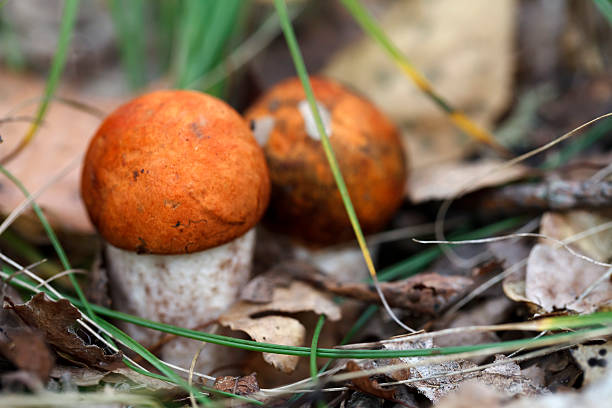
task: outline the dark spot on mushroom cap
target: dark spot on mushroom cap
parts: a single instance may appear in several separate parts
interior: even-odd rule
[[[139,254],[143,254],[150,253],[150,251],[147,247],[147,243],[146,242],[142,237],[138,237],[138,239],[140,243],[136,249],[136,252]]]
[[[604,356],[607,354],[607,350],[605,349],[600,349],[599,351],[599,355]]]
[[[206,136],[203,131],[201,125],[195,122],[192,122],[190,125],[191,129],[198,139],[209,138],[210,138],[210,136]]]
[[[201,93],[182,91],[156,91],[141,96],[119,107],[105,119],[89,146],[84,164],[81,191],[90,217],[102,236],[113,246],[128,250],[161,254],[175,254],[198,251],[224,244],[247,232],[261,217],[267,205],[269,193],[269,178],[264,156],[243,118],[223,101]],[[182,228],[170,228],[180,219]],[[147,115],[146,111],[155,111],[155,116]],[[196,223],[187,221],[206,219]],[[90,174],[99,180],[96,184]],[[137,237],[145,241],[145,246]]]

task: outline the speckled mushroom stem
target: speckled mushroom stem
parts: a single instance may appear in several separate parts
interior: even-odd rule
[[[115,307],[122,311],[148,319],[186,328],[195,329],[218,318],[236,299],[242,287],[249,279],[256,231],[252,228],[249,232],[223,245],[191,254],[169,255],[138,254],[132,251],[123,250],[107,244],[106,255],[112,299]],[[185,368],[189,367],[194,356],[204,344],[198,341],[182,338],[177,338],[164,345],[161,351],[161,359]],[[227,364],[227,353],[212,352],[211,348],[216,346],[208,345],[205,353],[200,354],[196,370],[204,373],[211,372],[215,367]],[[147,347],[152,346],[162,338],[163,333],[127,324],[124,328],[130,336]]]

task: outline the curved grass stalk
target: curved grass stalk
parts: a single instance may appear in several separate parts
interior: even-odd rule
[[[354,19],[361,25],[362,29],[382,47],[399,67],[415,84],[420,90],[424,93],[446,113],[454,124],[465,133],[471,137],[490,146],[504,156],[508,156],[509,152],[494,138],[492,134],[476,124],[462,112],[456,109],[439,94],[435,91],[428,81],[410,62],[406,57],[388,37],[368,12],[358,0],[341,0],[346,9],[350,12]]]
[[[348,191],[320,115],[309,79],[308,75],[288,14],[286,3],[282,0],[275,0],[275,4],[288,47],[290,51],[298,76],[301,81],[320,136],[322,145],[331,170],[359,245],[365,261],[367,268],[381,300],[388,314],[400,327],[409,332],[416,332],[413,329],[405,325],[393,312],[388,304],[379,284],[375,268]]]
[[[5,164],[15,158],[33,139],[48,109],[49,104],[57,87],[66,62],[66,57],[79,6],[79,0],[65,0],[57,47],[47,81],[43,100],[39,106],[35,119],[25,136],[14,150],[0,160],[0,164]]]

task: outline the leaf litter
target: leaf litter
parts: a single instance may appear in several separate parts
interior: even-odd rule
[[[303,294],[298,289],[292,289],[296,283],[304,286],[304,282],[309,282],[315,284],[320,293],[324,291],[345,296],[350,296],[370,302],[376,301],[372,297],[372,291],[367,284],[355,283],[351,283],[345,286],[335,281],[329,277],[320,276],[315,279],[303,279],[297,282],[292,278],[279,279],[278,277],[259,276],[253,281],[257,281],[251,288],[251,292],[243,291],[242,304],[243,309],[238,308],[236,312],[237,314],[232,317],[241,322],[248,329],[237,329],[246,331],[254,338],[259,341],[256,337],[263,338],[264,336],[263,330],[258,332],[254,335],[248,330],[257,331],[257,324],[265,321],[270,317],[268,329],[272,326],[277,326],[282,323],[294,327],[297,333],[304,329],[303,324],[301,327],[289,322],[293,321],[300,325],[296,320],[283,314],[293,313],[301,307],[290,307],[288,311],[273,307],[278,291],[295,291],[295,294]],[[450,377],[457,383],[458,387],[452,389],[471,389],[473,393],[477,393],[477,399],[473,401],[469,400],[470,395],[462,394],[461,398],[465,397],[467,398],[459,400],[456,393],[449,398],[451,399],[439,400],[445,396],[444,392],[436,393],[441,389],[453,387],[446,384],[427,383],[431,380],[424,380],[415,384],[423,384],[423,388],[413,387],[424,395],[428,395],[445,405],[452,401],[450,406],[476,406],[483,405],[483,398],[489,398],[491,406],[496,406],[502,404],[506,405],[508,395],[520,395],[521,392],[525,392],[532,390],[531,386],[539,387],[543,386],[534,380],[530,385],[528,376],[525,373],[516,363],[509,362],[483,371],[478,379],[480,386],[474,385],[474,379],[459,378],[460,375]],[[461,137],[457,137],[456,143],[450,143],[450,147],[448,151],[444,147],[440,147],[439,143],[430,143],[429,147],[425,142],[412,153],[415,162],[419,163],[425,167],[417,168],[412,175],[429,175],[428,170],[436,170],[436,166],[427,167],[428,163],[440,162],[452,157],[451,162],[446,168],[446,174],[442,171],[437,178],[424,178],[420,185],[413,186],[415,196],[421,195],[417,202],[452,197],[457,191],[455,183],[451,182],[444,184],[437,185],[441,179],[448,175],[454,176],[446,178],[450,179],[461,174],[469,174],[480,165],[484,165],[485,161],[470,163],[461,162],[455,155],[462,156],[467,150],[465,144]],[[437,312],[441,309],[456,295],[461,293],[478,276],[472,276],[471,279],[467,278],[462,278],[466,281],[451,281],[456,277],[448,278],[442,273],[439,275],[431,275],[423,277],[420,287],[417,282],[403,281],[389,284],[385,289],[387,298],[397,297],[398,299],[395,306],[401,307],[403,305],[409,309],[411,308],[424,313],[431,313],[432,316],[436,316]],[[436,58],[431,58],[433,71],[441,69],[445,72],[437,73],[442,78],[442,82],[452,82],[457,86],[470,85],[472,89],[466,89],[466,96],[473,96],[477,91],[484,91],[481,100],[474,100],[471,107],[469,99],[467,102],[467,110],[476,111],[476,116],[486,125],[490,124],[497,115],[505,109],[509,96],[509,88],[508,81],[511,81],[512,76],[508,68],[513,66],[509,61],[504,64],[499,64],[506,70],[502,81],[492,82],[487,86],[482,86],[482,81],[476,80],[478,75],[478,70],[473,70],[474,81],[463,81],[451,80],[449,73],[453,74],[452,70],[458,71],[463,66],[460,64],[439,64],[440,58],[439,54]],[[593,307],[597,309],[606,307],[605,296],[607,296],[607,292],[599,293],[600,287],[596,290],[592,290],[589,296],[585,296],[583,300],[585,304],[576,306],[577,294],[582,288],[576,277],[579,267],[573,267],[569,269],[574,269],[571,282],[565,282],[570,286],[553,286],[552,282],[543,288],[532,290],[535,285],[528,285],[527,278],[517,281],[519,285],[523,285],[522,290],[523,300],[529,300],[526,293],[529,292],[531,296],[539,291],[569,291],[566,297],[561,296],[557,299],[554,299],[553,305],[541,305],[545,302],[540,299],[531,298],[531,301],[537,303],[541,306],[539,311],[544,311],[547,307],[554,311],[568,309],[574,311],[581,311],[580,307],[584,307],[586,311]],[[463,311],[461,317],[465,318],[464,322],[472,322],[467,324],[490,324],[496,322],[494,314],[499,310],[502,315],[508,308],[508,302],[504,299],[497,299],[493,298],[494,293],[487,293],[487,298],[483,301],[467,311]],[[565,280],[560,277],[565,275],[556,273],[560,269],[567,269],[567,265],[573,263],[568,258],[564,261],[555,253],[551,253],[546,256],[537,255],[533,257],[538,261],[534,261],[529,264],[527,270],[531,267],[531,272],[533,280]],[[499,46],[505,46],[509,44],[508,37],[511,37],[513,28],[508,24],[514,5],[512,2],[505,2],[501,11],[485,7],[484,3],[475,11],[470,14],[477,15],[478,21],[482,21],[484,14],[491,18],[484,18],[490,25],[503,24],[503,31],[500,36],[490,43],[495,43]],[[585,255],[604,262],[609,260],[610,249],[609,244],[610,240],[602,240],[598,243],[594,242],[584,246],[585,240],[578,242],[572,247]],[[598,357],[592,354],[599,354],[602,348],[600,345],[591,345],[587,346],[581,346],[579,349],[572,352],[576,360],[581,362],[580,364],[586,376],[590,360],[596,359],[597,363],[593,363],[596,369],[602,369],[600,361],[607,361],[607,359]],[[423,125],[426,129],[419,137],[429,142],[428,138],[433,134],[438,134],[432,127],[435,129],[436,123],[439,119],[429,122],[422,119],[428,116],[420,113],[414,117],[418,119],[418,125],[415,118],[409,118],[402,122],[402,126],[406,133],[414,127],[420,127]],[[543,220],[541,233],[552,236],[558,239],[562,239],[586,228],[580,221],[576,222],[577,218],[569,217],[571,220],[562,222],[564,228],[560,228],[557,219],[554,228],[563,229],[569,225],[571,230],[566,235],[554,233],[550,230],[545,230],[545,220]],[[422,14],[420,18],[425,18],[425,21],[433,16],[438,15],[440,19],[440,13],[443,7],[438,10],[436,5],[426,5],[420,4],[421,9],[409,8],[412,6],[406,6],[408,10],[413,11],[415,10]],[[383,18],[390,19],[389,28],[393,32],[402,30],[402,24],[392,24],[394,20],[403,24],[402,18],[397,10],[401,10],[402,5],[395,8]],[[422,372],[417,370],[416,372],[417,376],[413,377],[411,369],[403,373],[411,379],[425,378],[428,371],[432,373],[442,373],[445,368],[440,365],[434,364],[427,369],[423,368]],[[472,189],[477,189],[488,186],[494,186],[523,177],[525,174],[519,175],[500,175],[500,178],[488,184],[482,183],[479,185],[474,185]],[[501,387],[500,383],[505,383],[511,392],[505,394],[506,396],[501,399],[498,392],[492,393],[481,387],[483,382],[493,386],[494,388]],[[581,397],[583,404],[589,398],[593,397],[593,391],[595,388],[588,386],[585,390],[584,395],[578,397],[570,404],[564,406],[582,406],[575,401],[580,401]],[[224,377],[219,379],[226,382],[226,386],[236,391],[239,382],[243,379],[248,377]],[[402,110],[406,105],[413,106],[415,110],[428,108],[427,104],[424,105],[408,103],[404,99],[393,102],[394,107],[402,107]],[[100,375],[92,372],[104,373],[84,366],[81,371],[91,371],[87,374],[83,374],[84,377],[90,376],[89,382],[93,379]],[[470,361],[464,360],[456,362],[460,368],[473,368],[475,364]],[[467,25],[457,23],[473,17],[467,15],[454,16],[455,22],[463,28]],[[368,381],[363,389],[376,390],[380,388],[384,394],[386,389],[375,386],[373,381]],[[491,309],[483,316],[471,316],[484,306]],[[467,42],[471,43],[477,33],[471,33],[472,37],[462,38],[458,35],[455,37],[463,43]],[[316,308],[313,304],[305,305],[306,310],[317,310],[318,313],[324,312],[325,307]],[[509,48],[505,48],[499,50],[502,57],[507,58],[512,54]],[[427,30],[431,30],[431,27],[427,27],[428,23],[421,26],[414,24],[415,29],[411,23],[410,29]],[[420,52],[438,52],[431,45],[425,44],[424,50],[420,50]],[[433,147],[434,152],[430,155],[422,155],[418,152]],[[489,270],[484,267],[478,270],[486,275],[488,275],[496,272],[496,270]],[[57,367],[50,372],[54,379],[59,369],[60,373],[63,368]],[[291,342],[303,344],[304,340],[304,334],[302,334],[300,339],[291,340]],[[114,374],[105,373],[102,377],[104,382]],[[355,64],[354,58],[347,59],[352,65],[356,65],[362,68],[362,64]],[[452,339],[461,344],[468,344],[465,339]],[[439,300],[433,299],[435,295],[441,293],[449,294],[441,296]],[[423,44],[422,32],[415,36]],[[539,405],[532,400],[525,400],[534,407]],[[594,218],[590,220],[596,225],[602,221]],[[516,307],[514,312],[525,313],[520,307]],[[512,317],[516,318],[518,316],[509,316],[504,314],[502,321]],[[130,371],[124,368],[119,368],[114,370],[115,374],[123,370]],[[495,361],[503,361],[505,357],[497,356]],[[381,98],[387,100],[388,96],[381,92]],[[287,369],[291,364],[286,365],[278,364],[282,368]],[[518,376],[527,378],[526,382],[521,382],[525,379],[517,380]],[[265,338],[260,341],[268,341],[281,343],[281,341],[272,341]],[[285,333],[275,333],[280,339]],[[396,396],[405,388],[398,388]],[[332,314],[331,309],[327,309],[328,317]],[[481,112],[482,109],[486,110],[491,108],[491,112]],[[563,360],[556,355],[550,356],[559,360]],[[488,53],[486,57],[491,57],[496,53]],[[466,107],[461,100],[459,106],[465,108]],[[562,215],[556,214],[561,218],[565,217],[570,213]],[[479,42],[478,46],[486,46],[487,44]],[[554,371],[547,367],[546,370],[542,369],[540,371]],[[474,24],[473,27],[480,29],[479,24]],[[447,141],[450,140],[445,136],[440,139]],[[486,333],[492,336],[497,336],[497,333]],[[605,392],[601,392],[600,386],[600,397],[605,395]],[[491,89],[502,90],[501,94]],[[495,340],[482,340],[477,342],[495,341]],[[545,251],[551,248],[543,245]],[[609,280],[603,284],[604,290]],[[570,301],[572,297],[576,299],[573,303]],[[490,375],[492,378],[486,378],[485,374]],[[497,103],[490,103],[492,98]],[[325,295],[324,296],[329,302],[329,296]],[[585,367],[583,359],[587,359]],[[536,250],[537,246],[532,251],[532,255]],[[455,31],[459,32],[461,31],[458,27]],[[466,78],[465,73],[460,78]],[[266,304],[271,309],[265,309]],[[71,361],[76,361],[67,355]],[[73,367],[71,369],[77,370],[79,368]],[[590,382],[585,380],[585,385]],[[570,397],[565,399],[570,402]],[[446,154],[453,150],[452,154]],[[532,271],[538,269],[538,273]],[[282,313],[283,315],[278,315],[275,313]],[[435,151],[436,147],[441,150]],[[452,368],[446,367],[447,371]],[[417,308],[422,306],[423,310]],[[494,85],[500,88],[493,88]],[[416,177],[412,177],[414,182]],[[524,318],[524,314],[519,317]],[[430,388],[425,387],[430,384]],[[449,5],[444,6],[448,9]],[[478,86],[480,89],[473,88]],[[423,169],[426,171],[418,172]],[[586,293],[583,289],[582,294]],[[449,58],[453,57],[452,53]],[[498,384],[495,379],[499,380]],[[445,77],[449,74],[449,78]],[[568,255],[566,251],[564,255]],[[590,347],[594,347],[591,351]],[[441,135],[445,132],[440,132]]]
[[[340,308],[331,300],[330,296],[303,282],[295,281],[290,283],[288,287],[274,287],[272,294],[272,299],[266,303],[256,303],[242,300],[236,303],[227,311],[219,317],[219,323],[232,329],[246,332],[252,338],[259,342],[272,343],[293,346],[300,346],[304,344],[306,329],[296,318],[277,315],[273,312],[294,313],[309,311],[325,315],[332,321],[338,321],[341,316]],[[300,357],[268,353],[263,353],[264,360],[283,372],[289,373],[294,372]]]
[[[87,366],[109,371],[123,366],[122,360],[123,356],[122,352],[108,353],[97,345],[87,343],[76,333],[75,326],[81,316],[80,312],[65,299],[54,301],[50,299],[43,293],[39,293],[24,304],[15,304],[8,300],[6,308],[12,310],[29,326],[37,329],[43,334],[46,341],[59,353],[74,362],[78,362]]]
[[[439,364],[421,365],[398,371],[389,375],[397,381],[414,380],[407,385],[416,389],[430,400],[435,403],[450,393],[457,390],[465,381],[474,380],[486,384],[496,389],[499,393],[514,396],[536,395],[544,391],[522,374],[519,366],[510,360],[506,363],[493,366],[484,370],[430,379],[425,378],[474,368],[478,365],[468,360],[446,361]],[[408,339],[401,342],[384,343],[384,348],[391,350],[424,349],[429,349],[434,347],[433,339],[428,339],[412,341]],[[400,358],[399,362],[412,363],[423,361],[424,357],[412,357],[410,358]],[[507,356],[497,355],[495,362],[501,362],[507,360]],[[424,378],[422,382],[417,379]]]

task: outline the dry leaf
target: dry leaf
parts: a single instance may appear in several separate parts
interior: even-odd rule
[[[520,368],[517,364],[508,360],[508,364],[502,364],[486,369],[481,372],[472,372],[407,384],[409,387],[414,387],[434,403],[453,391],[457,390],[465,381],[476,379],[480,382],[493,387],[500,393],[510,396],[534,395],[540,392],[540,388],[525,377],[521,375]],[[428,377],[445,373],[473,368],[476,364],[467,360],[459,360],[435,364],[413,367],[409,368],[409,374],[404,370],[393,373],[392,377],[398,380],[405,380],[411,378]],[[421,341],[414,341],[406,340],[401,342],[385,343],[383,347],[393,350],[421,349],[435,347],[432,338]],[[423,361],[427,357],[411,357],[399,359],[404,362],[411,363]],[[497,355],[495,362],[508,358],[502,355]]]
[[[490,325],[503,323],[508,319],[515,305],[505,297],[501,296],[488,299],[479,304],[479,306],[466,311],[461,311],[451,316],[450,322],[436,322],[436,327],[455,328],[479,325]],[[450,335],[437,337],[436,342],[437,346],[442,347],[471,345],[501,341],[496,333],[487,331],[482,333],[466,332],[460,332]]]
[[[49,178],[84,153],[88,143],[100,123],[100,119],[56,101],[52,101],[47,114],[35,138],[19,155],[6,166],[27,188],[30,192],[34,192],[47,183]],[[69,174],[49,188],[37,201],[54,226],[74,233],[89,234],[94,232],[81,200],[79,189],[80,165],[72,170]],[[0,71],[0,117],[34,116],[39,100],[44,93],[45,81],[41,78]],[[4,156],[14,149],[26,133],[30,124],[26,122],[13,122],[2,124],[0,132],[4,141],[0,146],[0,157]],[[0,213],[8,213],[24,200],[23,194],[9,180],[1,179],[0,184]],[[117,103],[113,101],[86,96],[66,86],[61,86],[56,95],[82,100],[104,111],[110,111]],[[36,222],[36,228],[30,235],[38,236],[40,228]],[[35,216],[29,213],[30,220]],[[34,103],[24,104],[29,101]]]
[[[118,368],[110,372],[105,372],[86,367],[55,366],[49,375],[53,378],[62,379],[74,385],[86,387],[98,385],[102,382],[118,384],[125,383],[132,383],[144,386],[149,390],[154,391],[162,391],[177,394],[183,392],[182,388],[173,384],[151,377],[144,375],[125,367]]]
[[[395,396],[395,388],[382,388],[376,379],[372,379],[367,376],[362,377],[354,378],[351,381],[355,388],[365,393],[369,394],[388,400],[394,400]],[[362,371],[361,367],[353,361],[348,361],[346,365],[346,370],[349,372],[357,372]]]
[[[561,240],[565,239],[592,228],[596,227],[612,220],[612,213],[609,211],[598,212],[594,211],[575,210],[564,213],[558,213],[550,212],[546,213],[542,216],[540,233]],[[592,235],[576,242],[572,245],[582,253],[598,261],[605,262],[609,260],[612,253],[612,229],[608,229],[597,234]],[[544,243],[550,244],[550,241]]]
[[[215,389],[239,395],[248,395],[256,392],[260,390],[260,388],[256,377],[256,373],[252,373],[246,376],[238,377],[227,376],[217,377],[213,385]]]
[[[275,287],[271,303],[260,304],[243,301],[237,302],[229,310],[219,317],[219,323],[234,330],[244,331],[256,341],[294,346],[300,346],[304,343],[305,327],[295,319],[289,317],[272,315],[261,317],[253,317],[258,314],[271,312],[294,313],[309,311],[326,315],[330,320],[335,321],[340,319],[340,309],[328,296],[302,282],[292,282],[289,287]],[[263,353],[264,360],[285,373],[294,371],[300,357],[274,354],[270,353]]]
[[[282,272],[278,268],[274,267],[269,271],[250,280],[242,290],[240,294],[240,299],[246,301],[256,303],[267,303],[272,302],[275,288],[280,286],[287,287],[291,284],[291,275]]]
[[[514,74],[514,60],[515,2],[511,0],[492,1],[480,0],[470,2],[470,7],[452,0],[426,1],[426,0],[394,2],[378,20],[392,41],[431,82],[434,88],[452,104],[486,127],[490,127],[495,119],[505,108],[511,96],[511,85]],[[440,161],[459,157],[465,152],[468,139],[455,128],[440,108],[421,92],[374,40],[366,36],[363,40],[351,45],[332,58],[324,73],[348,84],[370,98],[400,126],[409,152],[410,164],[413,168],[429,166]]]
[[[109,371],[123,366],[122,360],[123,356],[121,352],[106,355],[103,349],[95,345],[88,345],[77,335],[74,328],[76,320],[80,318],[80,312],[65,299],[54,301],[50,300],[44,293],[39,293],[26,303],[21,305],[15,305],[10,302],[9,308],[15,311],[24,322],[42,332],[47,342],[56,348],[56,350],[70,357],[91,367],[95,367]]]
[[[523,178],[528,174],[529,170],[524,166],[514,166],[502,171],[492,172],[504,162],[493,159],[483,159],[476,162],[454,162],[414,169],[408,181],[407,193],[412,203],[419,203],[432,200],[440,200],[455,197],[460,193],[474,192],[481,189],[500,185]]]
[[[26,327],[0,327],[0,354],[13,363],[18,369],[34,373],[39,379],[43,381],[47,379],[55,361],[55,359],[48,347],[43,336],[38,332]]]
[[[419,314],[435,315],[447,305],[458,294],[466,290],[473,283],[472,279],[461,276],[443,276],[436,273],[427,273],[414,276],[404,280],[380,283],[380,287],[391,307],[395,307]],[[380,298],[374,286],[366,283],[360,283],[338,282],[323,274],[304,276],[319,287],[338,295],[370,302],[380,302]]]
[[[612,342],[609,341],[604,344],[598,345],[578,345],[577,348],[570,350],[573,357],[583,370],[584,376],[583,385],[586,386],[596,382],[603,378],[612,366]]]
[[[556,249],[546,245],[536,244],[532,250],[528,260],[525,287],[525,295],[528,300],[540,306],[547,312],[562,309],[569,309],[581,313],[589,313],[601,308],[610,307],[612,303],[612,282],[606,280],[597,285],[583,300],[578,300],[581,294],[594,282],[607,272],[607,268],[593,264],[575,256],[564,249]]]
[[[46,380],[55,362],[55,358],[51,351],[47,345],[43,336],[40,332],[27,326],[18,316],[14,311],[6,309],[0,309],[0,355],[2,355],[20,370],[26,371],[33,374],[42,381]],[[21,301],[19,294],[15,289],[2,281],[0,281],[0,297],[6,299],[11,302]]]

